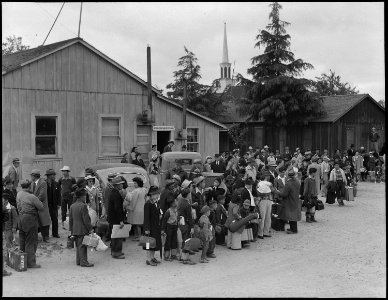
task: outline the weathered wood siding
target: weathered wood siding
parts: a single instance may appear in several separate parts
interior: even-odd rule
[[[63,165],[69,165],[73,176],[77,176],[86,166],[101,162],[119,162],[122,157],[99,157],[99,140],[98,123],[100,114],[113,114],[122,116],[124,147],[121,152],[129,152],[136,142],[136,135],[137,117],[147,106],[147,91],[146,87],[110,63],[81,44],[75,44],[2,76],[2,128],[3,166],[7,165],[14,156],[22,158],[23,178],[27,177],[32,168],[37,167],[43,172],[48,168],[53,168],[58,172]],[[61,115],[61,144],[60,155],[54,159],[42,159],[34,157],[33,153],[31,135],[31,113],[55,113]],[[219,128],[213,124],[188,113],[187,120],[187,126],[198,127],[200,131],[200,151],[203,155],[212,154],[218,151],[218,134]],[[181,129],[182,122],[180,109],[157,98],[153,94],[153,102],[156,121],[155,125],[169,124]]]

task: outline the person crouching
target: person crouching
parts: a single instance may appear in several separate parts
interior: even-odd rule
[[[200,238],[203,244],[202,249],[202,253],[200,261],[200,263],[208,263],[209,261],[206,257],[207,252],[209,247],[209,243],[213,238],[211,226],[209,218],[210,214],[210,210],[209,206],[205,205],[206,206],[203,206],[201,210],[201,214],[202,214],[199,220],[200,232]]]
[[[93,232],[93,230],[86,202],[86,196],[87,192],[85,188],[80,187],[75,190],[75,194],[76,200],[70,207],[69,218],[69,229],[71,233],[75,238],[76,248],[76,264],[85,267],[92,267],[95,265],[88,262],[87,255],[87,246],[82,244],[84,236],[88,234]]]

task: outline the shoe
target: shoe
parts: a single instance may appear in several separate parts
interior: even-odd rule
[[[298,232],[295,232],[289,229],[288,229],[285,231],[289,234],[295,234]]]
[[[257,242],[257,238],[255,238],[251,241],[253,242]]]
[[[197,253],[195,251],[189,250],[189,254],[191,255],[195,255]]]
[[[202,263],[207,263],[210,261],[205,260],[207,259],[201,258],[199,262]]]
[[[49,243],[49,238],[43,238],[42,242],[45,243]]]
[[[147,260],[146,263],[147,265],[156,266],[157,266],[157,263],[156,263],[151,260],[152,261]]]
[[[55,235],[51,235],[56,238],[60,238],[61,237],[57,234]]]
[[[152,258],[151,261],[158,264],[162,262],[156,259],[157,258]]]
[[[41,268],[41,265],[37,264],[31,266],[27,266],[27,268]]]
[[[197,264],[189,259],[188,260],[184,260],[183,263],[184,264],[194,265]]]
[[[9,272],[5,270],[3,270],[3,277],[8,276],[9,276],[13,273],[11,272]]]
[[[165,257],[164,260],[167,261],[172,261],[172,258],[168,257]]]
[[[265,237],[273,237],[270,235],[262,235]]]
[[[81,265],[81,267],[92,267],[95,265],[91,263],[87,263],[89,264]]]
[[[112,254],[112,258],[119,259],[125,259],[125,256],[124,255],[114,256]]]
[[[171,261],[174,260],[179,260],[177,256],[175,255],[173,255],[170,257]]]
[[[311,216],[310,219],[312,222],[318,222],[316,221],[314,216]]]
[[[258,236],[258,238],[263,239],[265,238],[262,236]]]
[[[213,253],[205,255],[210,258],[216,258],[216,255]]]

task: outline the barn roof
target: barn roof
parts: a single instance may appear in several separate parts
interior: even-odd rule
[[[104,54],[82,39],[80,38],[73,38],[55,43],[26,50],[15,53],[2,56],[2,76],[8,73],[56,52],[72,45],[76,43],[80,43],[115,66],[140,83],[147,86],[147,82],[143,80]],[[202,115],[187,108],[187,112],[216,125],[226,130],[226,126],[216,121]],[[157,98],[168,103],[181,108],[182,107],[161,94],[161,91],[152,86],[152,91],[156,94]]]

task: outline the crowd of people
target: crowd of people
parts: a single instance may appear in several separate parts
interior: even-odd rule
[[[133,179],[134,189],[129,191],[126,179],[118,174],[109,174],[106,186],[101,186],[94,170],[85,169],[85,178],[76,180],[70,174],[70,166],[65,166],[61,169],[62,175],[56,182],[56,172],[51,168],[45,172],[46,179],[42,178],[40,170],[31,170],[31,180],[21,180],[19,191],[19,175],[17,170],[21,160],[14,158],[9,173],[3,180],[3,236],[8,250],[15,246],[15,233],[19,232],[20,250],[27,253],[27,268],[41,268],[36,262],[36,253],[38,242],[38,231],[42,236],[42,243],[49,243],[50,224],[52,237],[58,238],[58,209],[61,208],[61,224],[63,229],[71,232],[69,237],[76,244],[76,264],[83,267],[92,267],[87,258],[87,246],[83,244],[84,237],[94,232],[102,236],[105,242],[110,242],[111,257],[115,259],[126,259],[123,250],[123,239],[111,236],[113,225],[123,228],[126,223],[132,224],[133,232],[132,240],[138,242],[147,237],[147,242],[142,244],[146,254],[146,265],[157,266],[161,261],[155,258],[155,251],[164,250],[163,260],[176,261],[191,265],[196,263],[189,257],[201,251],[200,263],[207,263],[216,257],[216,245],[236,250],[248,247],[260,239],[271,238],[271,228],[293,234],[298,232],[297,224],[301,219],[303,206],[307,223],[317,222],[316,212],[321,198],[326,198],[326,203],[334,204],[336,198],[339,206],[344,206],[348,186],[356,188],[359,181],[373,180],[377,182],[385,181],[385,144],[379,153],[373,150],[368,153],[363,147],[355,149],[354,145],[342,152],[338,149],[331,157],[326,149],[321,153],[320,148],[314,151],[297,148],[292,153],[287,146],[282,153],[267,146],[255,149],[249,147],[247,153],[237,149],[206,157],[204,161],[194,160],[192,169],[188,172],[176,166],[168,172],[164,186],[161,186],[159,170],[160,154],[154,144],[148,156],[149,162],[147,168],[136,148],[123,156],[123,162],[135,163],[148,170],[151,186],[147,191],[140,176]],[[220,173],[212,186],[206,188],[204,172]],[[164,150],[171,151],[175,143],[171,140]],[[10,274],[3,267],[3,276]],[[64,225],[68,215],[68,228]]]

